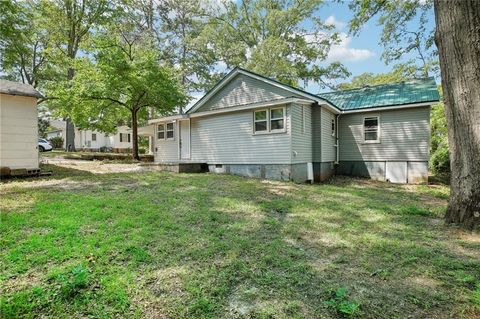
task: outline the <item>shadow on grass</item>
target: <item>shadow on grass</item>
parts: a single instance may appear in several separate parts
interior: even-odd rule
[[[386,184],[367,185],[344,183],[308,186],[288,183],[267,183],[230,176],[156,173],[131,173],[96,175],[91,188],[59,192],[60,197],[41,198],[23,220],[7,221],[11,229],[5,238],[8,242],[1,257],[5,262],[0,274],[16,284],[24,274],[34,271],[48,275],[38,277],[33,287],[5,292],[4,305],[9,306],[12,314],[21,315],[27,314],[135,317],[261,317],[336,318],[343,314],[329,302],[337,288],[347,288],[348,292],[345,302],[360,303],[359,316],[372,318],[411,317],[454,317],[473,309],[467,295],[472,291],[472,281],[478,280],[478,258],[468,253],[480,247],[473,245],[460,252],[444,226],[431,224],[431,215],[416,214],[431,208],[420,202],[417,194]],[[90,179],[94,176],[80,174],[72,180]],[[78,264],[82,265],[81,278],[76,280]],[[63,289],[68,289],[68,298],[61,297]],[[408,214],[415,206],[417,213]],[[25,234],[15,238],[14,233]]]

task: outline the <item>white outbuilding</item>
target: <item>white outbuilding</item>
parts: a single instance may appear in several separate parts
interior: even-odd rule
[[[37,100],[43,96],[30,85],[0,79],[0,167],[3,172],[21,170],[26,173],[32,174],[39,172],[38,139],[38,123]]]

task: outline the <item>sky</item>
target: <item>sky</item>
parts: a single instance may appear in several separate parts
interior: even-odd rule
[[[374,17],[372,20],[365,24],[357,36],[352,36],[348,34],[348,23],[353,15],[352,11],[348,8],[348,0],[343,3],[339,3],[335,1],[327,0],[325,4],[319,11],[317,15],[324,21],[335,26],[335,31],[340,34],[341,42],[331,48],[327,62],[340,61],[351,72],[351,76],[347,79],[339,80],[335,84],[347,82],[353,77],[366,72],[375,73],[385,73],[392,70],[393,65],[386,65],[381,59],[383,48],[379,43],[381,38],[382,26],[377,25],[377,21],[378,17]],[[320,88],[318,84],[310,83],[304,90],[313,93],[319,93],[331,91],[329,88]],[[190,108],[197,100],[203,96],[203,92],[193,93],[193,99],[186,108]],[[406,56],[404,60],[398,62],[405,62],[413,56]],[[432,11],[431,23],[434,23],[433,13]]]
[[[351,73],[350,78],[339,82],[346,82],[353,77],[366,72],[375,73],[385,73],[391,71],[393,65],[386,65],[381,59],[383,48],[379,43],[381,38],[382,26],[377,25],[378,17],[375,17],[365,25],[357,36],[348,35],[348,23],[353,15],[352,11],[348,8],[348,1],[341,3],[327,0],[326,4],[320,10],[318,14],[320,18],[327,23],[334,25],[342,40],[340,44],[331,48],[329,55],[328,61],[339,61],[346,66]],[[328,91],[330,89],[320,89],[316,84],[311,84],[305,89],[313,93]],[[413,56],[406,56],[404,61],[409,59]],[[434,24],[432,11],[431,23]]]

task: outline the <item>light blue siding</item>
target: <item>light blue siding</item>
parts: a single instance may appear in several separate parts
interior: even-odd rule
[[[327,108],[321,107],[321,135],[322,133],[321,142],[322,145],[321,150],[321,162],[330,162],[335,161],[336,157],[336,150],[335,143],[336,145],[335,137],[332,133],[332,129],[331,125],[333,120],[335,120],[335,115],[326,109]]]
[[[312,162],[312,110],[311,106],[298,104],[291,104],[292,125],[291,129],[292,145],[292,163],[303,163]]]
[[[290,126],[291,107],[287,107],[286,132],[266,134],[253,135],[253,110],[242,111],[215,115],[191,119],[191,157],[192,161],[204,162],[211,164],[291,164],[291,147]]]
[[[288,97],[296,96],[296,95],[288,91],[250,77],[240,74],[235,77],[218,92],[196,111],[197,112],[216,110],[229,107],[245,105],[262,102],[271,101]]]
[[[340,153],[340,161],[428,161],[429,153],[429,136],[430,132],[429,127],[430,109],[427,105],[426,107],[407,108],[403,109],[377,112],[371,112],[348,114],[341,115],[339,121]],[[363,118],[373,116],[379,116],[380,120],[380,143],[369,144],[363,142]]]

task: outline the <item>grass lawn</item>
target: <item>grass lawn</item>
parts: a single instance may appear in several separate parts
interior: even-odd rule
[[[0,240],[0,310],[3,317],[37,317],[214,318],[325,318],[352,317],[381,318],[478,318],[480,314],[480,237],[443,226],[441,218],[449,195],[446,187],[395,185],[340,177],[328,184],[310,185],[263,181],[223,175],[153,173],[118,173],[94,174],[73,168],[51,167],[56,173],[50,178],[9,181],[0,185],[1,207]]]

